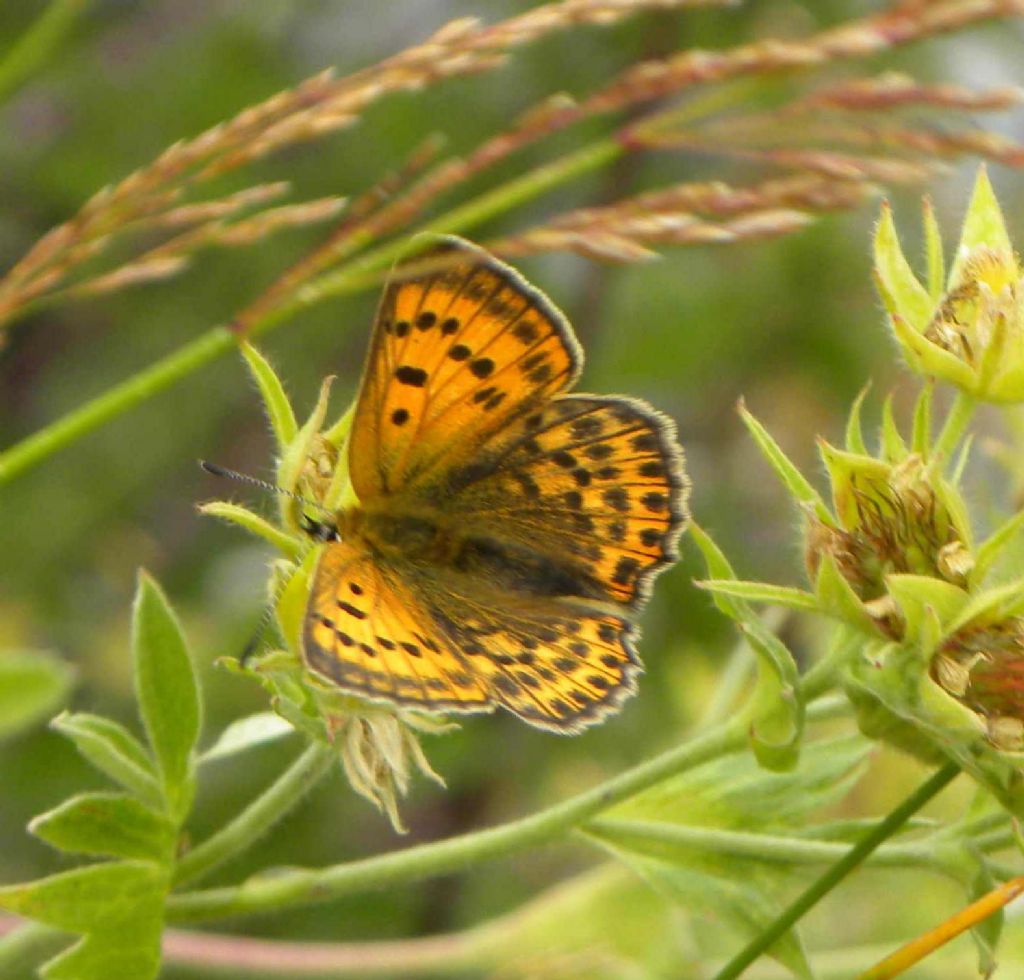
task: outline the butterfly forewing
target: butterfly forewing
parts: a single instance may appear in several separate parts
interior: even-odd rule
[[[448,711],[477,711],[502,706],[535,726],[571,733],[600,720],[632,692],[640,666],[634,651],[636,630],[627,617],[643,602],[652,576],[676,557],[676,542],[686,516],[686,481],[672,423],[642,402],[625,398],[565,394],[579,373],[583,358],[570,328],[556,308],[513,271],[464,241],[446,238],[416,263],[421,272],[399,276],[384,291],[348,444],[348,466],[359,505],[338,515],[342,541],[325,544],[315,574],[302,638],[309,667],[350,693],[398,705]]]
[[[419,260],[435,270],[393,281],[386,289],[378,314],[352,431],[350,456],[353,487],[361,500],[408,490],[444,472],[454,458],[470,457],[481,441],[574,382],[580,366],[579,348],[566,321],[550,302],[511,270],[468,244],[446,239]]]

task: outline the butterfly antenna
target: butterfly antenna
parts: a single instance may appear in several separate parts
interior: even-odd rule
[[[308,507],[330,515],[330,511],[322,505],[306,498],[290,490],[252,476],[200,459],[199,464],[206,472],[219,477],[227,478],[254,486],[268,492],[286,496]],[[314,520],[301,514],[302,529],[312,537],[321,541],[338,540],[338,527],[333,520],[323,521]]]
[[[312,506],[318,506],[291,491],[250,475],[233,470],[205,460],[200,459],[199,464],[203,470],[215,476],[227,478],[254,486],[269,492],[287,496],[300,502]]]

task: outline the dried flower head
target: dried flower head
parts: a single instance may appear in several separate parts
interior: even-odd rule
[[[830,523],[809,512],[805,556],[810,579],[817,580],[823,559],[828,555],[876,625],[888,636],[897,637],[903,632],[899,611],[889,595],[888,579],[895,574],[927,576],[962,586],[973,565],[963,511],[955,491],[931,472],[920,454],[910,453],[895,463],[865,455],[843,451],[822,442],[821,451],[832,482],[835,523]]]
[[[948,693],[985,719],[989,739],[997,748],[1013,751],[1024,751],[1024,619],[1014,616],[997,622],[960,629],[944,641],[932,660],[931,677]]]

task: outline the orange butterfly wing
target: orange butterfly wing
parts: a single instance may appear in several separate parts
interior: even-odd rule
[[[568,324],[550,302],[510,269],[467,243],[448,238],[427,255],[437,270],[397,278],[387,286],[379,312],[348,445],[349,470],[360,507],[340,518],[344,541],[326,545],[316,568],[304,632],[304,653],[309,666],[352,693],[389,703],[448,711],[479,711],[501,705],[533,725],[568,732],[600,720],[633,690],[640,667],[633,648],[635,629],[623,614],[641,605],[653,574],[672,561],[685,514],[686,485],[672,424],[641,402],[623,398],[561,394],[577,379],[583,356]]]
[[[581,351],[566,320],[543,295],[528,285],[519,275],[480,250],[458,239],[445,239],[421,259],[443,265],[434,273],[393,280],[386,288],[378,314],[353,423],[349,454],[351,479],[361,501],[401,491],[405,493],[452,465],[453,456],[472,454],[481,441],[576,381],[582,361]]]

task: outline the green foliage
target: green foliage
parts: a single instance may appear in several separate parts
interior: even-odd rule
[[[178,834],[189,807],[194,785],[194,748],[199,726],[199,692],[181,630],[159,587],[143,573],[136,594],[132,647],[137,693],[149,742],[147,748],[118,723],[94,715],[62,715],[53,726],[72,740],[87,759],[131,793],[80,793],[32,821],[31,832],[61,851],[115,859],[53,875],[31,883],[0,888],[0,907],[51,926],[82,934],[82,940],[44,966],[41,974],[49,980],[90,980],[114,976],[155,977],[159,969],[163,908],[174,866]]]
[[[3,842],[4,877],[38,880],[0,887],[0,907],[35,921],[0,941],[0,975],[53,955],[54,937],[80,936],[41,973],[56,978],[177,976],[159,957],[163,926],[261,914],[253,929],[274,938],[392,939],[373,954],[398,956],[392,972],[600,978],[705,976],[746,942],[798,977],[849,975],[881,935],[895,943],[953,910],[928,873],[978,899],[1019,870],[1014,835],[1022,804],[1024,595],[1020,502],[1024,430],[1010,411],[969,450],[975,404],[1021,400],[1021,273],[992,183],[980,171],[949,272],[935,209],[925,202],[920,276],[896,235],[900,185],[929,178],[967,149],[1010,164],[1020,148],[955,115],[1008,108],[1017,96],[890,73],[894,45],[949,32],[942,63],[901,62],[940,80],[960,29],[1007,13],[1006,4],[944,0],[867,13],[833,0],[771,37],[774,21],[706,11],[692,24],[660,2],[537,4],[490,23],[457,22],[416,50],[364,67],[410,41],[404,16],[364,25],[310,5],[253,5],[166,26],[145,7],[56,0],[0,12],[5,208],[0,298],[5,404],[0,473],[7,492],[0,550],[18,562],[0,600],[0,731],[10,812],[38,813],[28,830],[62,855]],[[645,614],[643,698],[581,742],[525,733],[504,718],[473,719],[431,747],[451,791],[409,777],[434,775],[417,739],[448,726],[342,697],[296,658],[316,551],[300,527],[350,501],[344,448],[353,416],[330,411],[356,387],[370,295],[418,229],[480,230],[513,261],[560,249],[576,255],[529,270],[576,318],[588,351],[587,388],[642,394],[677,418],[696,480],[690,568],[703,556],[705,594],[666,574]],[[238,503],[207,502],[201,512],[242,527],[277,553],[266,585],[284,642],[209,677],[193,650],[234,653],[252,633],[261,560],[191,510],[211,489],[190,461],[201,454],[271,479],[307,502],[279,496],[277,523]],[[873,403],[863,376],[894,377],[876,330],[865,329],[864,229],[833,215],[870,201],[881,183],[897,188],[877,223],[874,273],[893,335],[918,378]],[[970,808],[944,799],[929,816],[884,828],[887,800],[924,778],[910,811],[942,788],[918,764],[976,789]],[[974,927],[981,969],[1019,975],[1019,937],[1000,913]],[[397,801],[422,842],[403,848],[350,792],[307,793],[337,768],[400,829]],[[871,874],[854,877],[810,930],[798,920],[844,876],[833,873],[862,844]],[[181,618],[147,575],[138,581],[130,650],[122,648],[131,569],[142,560],[159,568]],[[552,844],[574,836],[608,861],[579,875]],[[329,52],[362,73],[290,86]],[[62,712],[43,733],[30,730],[66,704],[73,680],[96,713]],[[928,975],[959,980],[968,972],[954,947]],[[664,260],[612,274],[581,260],[641,261],[664,252]],[[716,608],[735,624],[741,642],[726,660]],[[753,446],[796,506],[778,507]],[[426,948],[393,939],[428,925],[439,937]],[[833,495],[821,491],[812,458],[816,433]],[[1012,31],[977,39],[996,64]],[[758,416],[741,405],[744,436],[727,408],[744,389]],[[837,449],[838,408],[859,388]],[[89,764],[117,788],[86,791]],[[436,124],[451,138],[415,149]],[[414,882],[444,874],[444,896]],[[917,759],[870,751],[876,738]],[[266,409],[269,439],[254,409],[253,385]],[[806,580],[786,578],[798,550]],[[301,740],[302,751],[279,773],[282,755]],[[281,177],[307,199],[292,208]],[[66,855],[96,860],[66,871]],[[219,734],[201,751],[202,725]],[[219,868],[216,888],[194,885]]]
[[[0,738],[15,735],[49,717],[57,707],[65,701],[75,680],[75,673],[67,663],[54,655],[40,651],[24,651],[9,650],[0,652]]]

